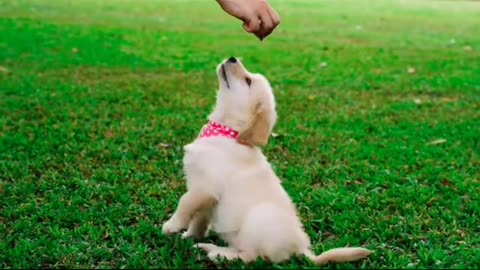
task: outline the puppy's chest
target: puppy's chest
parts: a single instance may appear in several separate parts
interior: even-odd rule
[[[184,170],[189,184],[214,185],[217,190],[227,181],[245,166],[243,161],[245,153],[241,151],[238,151],[236,147],[241,147],[243,146],[232,145],[232,142],[228,139],[204,139],[195,143],[185,146],[185,152],[183,162]]]

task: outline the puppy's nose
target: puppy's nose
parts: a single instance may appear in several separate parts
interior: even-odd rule
[[[238,60],[234,57],[230,57],[228,60],[228,62],[232,63],[236,63],[237,61]]]

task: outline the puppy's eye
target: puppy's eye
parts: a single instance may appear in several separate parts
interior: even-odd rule
[[[248,85],[249,86],[250,86],[252,82],[250,78],[246,77],[245,80]]]

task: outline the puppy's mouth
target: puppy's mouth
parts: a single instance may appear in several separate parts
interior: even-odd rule
[[[229,82],[227,76],[227,74],[225,68],[225,64],[222,64],[221,67],[221,73],[222,77],[225,82],[227,86],[227,88],[231,88],[229,86]]]

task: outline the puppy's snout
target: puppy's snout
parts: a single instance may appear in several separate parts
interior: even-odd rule
[[[232,63],[236,63],[237,61],[237,59],[236,58],[232,56],[232,58],[231,56],[228,60],[228,62]]]

